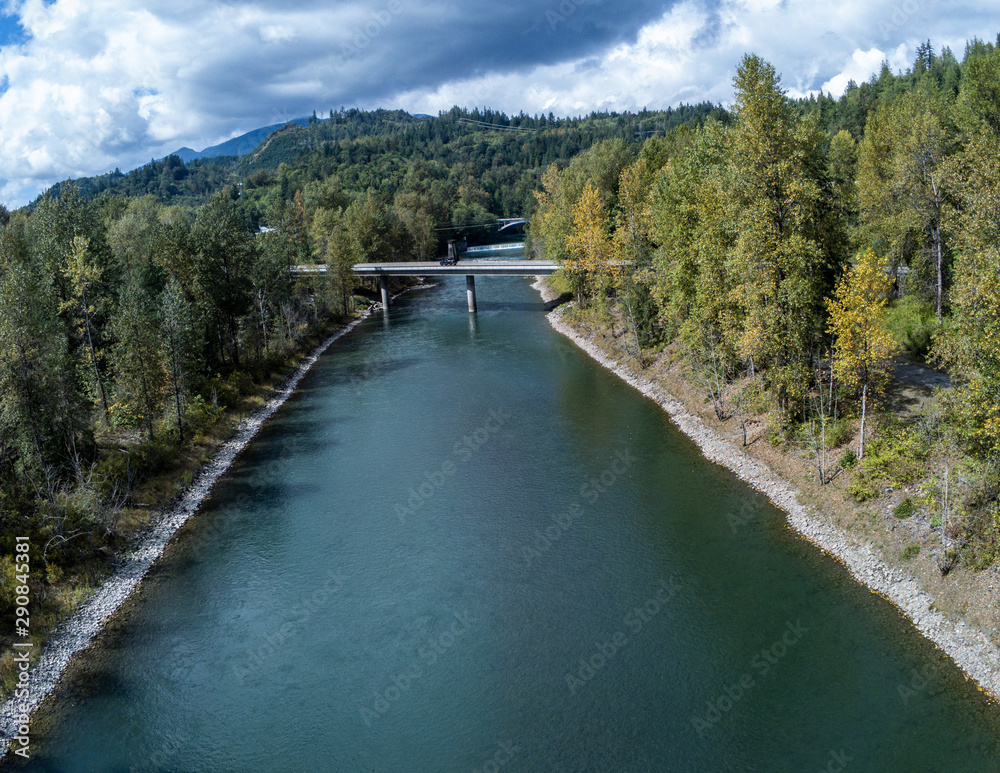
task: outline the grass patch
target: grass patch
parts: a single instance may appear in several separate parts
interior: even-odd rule
[[[572,284],[567,276],[563,272],[559,272],[546,278],[547,282],[552,291],[559,295],[568,294],[573,294],[573,289]]]
[[[895,301],[887,312],[885,324],[887,331],[892,337],[900,349],[916,359],[924,360],[929,350],[932,335],[938,328],[936,314],[932,303],[912,295],[908,295],[903,298]]]
[[[903,560],[910,560],[919,554],[921,549],[921,545],[913,543],[904,547],[901,554]]]
[[[897,519],[906,519],[913,515],[915,511],[915,506],[911,498],[906,497],[894,508],[893,513]]]

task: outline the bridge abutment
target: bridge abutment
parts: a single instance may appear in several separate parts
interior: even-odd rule
[[[467,285],[467,289],[468,309],[471,314],[477,312],[477,306],[475,286],[475,277],[472,275],[466,275]]]
[[[388,310],[390,303],[390,298],[388,284],[388,278],[384,273],[380,277],[380,281],[381,299],[383,308]]]

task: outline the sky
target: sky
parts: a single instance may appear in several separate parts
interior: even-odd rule
[[[0,0],[0,201],[11,208],[25,204],[56,181],[134,167],[185,146],[198,150],[262,126],[343,107],[402,109],[434,115],[455,105],[571,116],[602,110],[656,109],[707,100],[729,105],[736,66],[746,53],[755,53],[775,66],[790,97],[825,91],[839,97],[850,80],[865,81],[886,61],[897,71],[910,67],[917,44],[929,38],[937,51],[949,45],[959,59],[972,36],[993,42],[1000,31],[1000,5],[994,0],[507,0],[284,0],[280,3],[245,0]]]

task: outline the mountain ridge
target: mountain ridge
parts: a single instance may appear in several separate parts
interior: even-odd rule
[[[257,128],[238,136],[199,151],[185,146],[168,154],[176,156],[186,163],[197,159],[212,158],[223,156],[242,156],[255,150],[271,133],[290,124],[295,124],[306,127],[313,118],[307,117],[300,117],[284,122]]]

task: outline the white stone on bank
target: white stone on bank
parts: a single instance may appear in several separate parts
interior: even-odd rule
[[[689,412],[682,403],[648,379],[637,376],[609,358],[598,346],[581,335],[562,319],[563,308],[548,313],[547,318],[554,329],[571,340],[592,358],[665,409],[678,427],[696,443],[708,459],[728,468],[749,485],[767,495],[774,504],[786,512],[789,524],[804,537],[842,562],[856,579],[889,600],[902,610],[921,633],[948,654],[964,672],[995,699],[1000,699],[1000,673],[991,665],[1000,662],[1000,650],[962,620],[953,621],[931,608],[934,598],[921,588],[917,580],[882,562],[868,544],[859,544],[835,526],[821,521],[798,501],[796,489],[779,477],[764,463],[747,455],[708,427],[701,418]],[[539,277],[533,286],[547,303],[556,296]]]
[[[28,701],[9,700],[0,707],[0,760],[8,753],[11,740],[18,732],[18,716],[34,711],[53,690],[73,656],[85,649],[99,632],[107,620],[134,591],[153,564],[160,556],[174,533],[195,513],[218,479],[229,467],[243,448],[251,441],[263,424],[292,394],[301,379],[329,346],[352,330],[370,314],[370,308],[356,319],[327,338],[286,381],[271,400],[239,425],[236,435],[220,447],[212,460],[202,468],[194,482],[182,496],[179,503],[155,524],[117,571],[99,587],[89,601],[59,626],[52,640],[47,644],[39,661],[30,672],[30,695]]]

